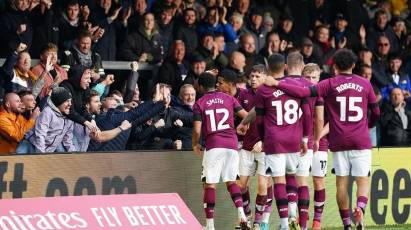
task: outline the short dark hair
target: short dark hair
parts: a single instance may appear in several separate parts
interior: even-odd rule
[[[18,96],[21,98],[28,95],[33,95],[32,91],[27,90],[23,90],[18,92]]]
[[[345,49],[340,49],[334,54],[333,58],[333,62],[338,69],[338,70],[343,71],[350,70],[357,61],[357,57],[351,50]]]
[[[233,71],[229,69],[224,69],[220,71],[217,76],[223,78],[224,80],[225,81],[229,83],[236,84],[238,81],[238,74]]]
[[[201,86],[205,89],[210,89],[215,88],[216,82],[216,77],[210,73],[204,72],[199,76],[198,83]]]
[[[87,37],[89,37],[91,40],[92,36],[92,35],[89,31],[85,30],[82,30],[78,33],[77,37],[78,41],[79,41],[84,38]]]
[[[268,67],[269,71],[273,72],[277,72],[284,68],[285,63],[285,59],[283,55],[278,53],[277,53],[270,55],[268,59]]]
[[[183,15],[187,15],[185,14],[189,11],[193,11],[197,16],[197,11],[193,8],[187,8],[183,10]]]
[[[90,103],[92,98],[96,96],[100,97],[100,95],[97,91],[93,90],[91,90],[89,94],[87,96],[85,102],[85,104],[89,104]]]
[[[267,68],[262,64],[256,64],[258,65],[254,65],[251,69],[250,73],[257,72],[267,74]]]

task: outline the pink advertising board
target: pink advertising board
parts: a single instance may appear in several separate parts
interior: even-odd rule
[[[128,229],[157,230],[200,230],[202,227],[182,200],[178,194],[128,194],[126,195],[112,195],[80,196],[16,199],[12,199],[0,200],[0,229],[5,230],[35,230],[39,229],[43,230],[60,229],[89,229],[93,230],[104,229]]]

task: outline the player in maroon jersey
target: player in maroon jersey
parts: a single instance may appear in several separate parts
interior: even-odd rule
[[[335,53],[333,60],[336,76],[322,81],[316,85],[308,88],[297,86],[284,81],[278,81],[274,79],[267,82],[268,85],[274,85],[288,94],[301,98],[312,96],[320,96],[324,98],[325,106],[329,123],[329,147],[333,154],[333,165],[337,179],[337,202],[339,206],[341,218],[345,229],[351,229],[348,191],[347,191],[350,172],[355,178],[357,189],[357,206],[354,210],[355,223],[358,229],[364,229],[364,212],[368,200],[369,186],[369,178],[371,167],[371,150],[372,146],[368,130],[369,127],[373,127],[377,121],[380,113],[375,94],[369,81],[352,73],[357,58],[353,52],[345,49],[341,49]],[[370,119],[367,119],[368,105],[371,109],[371,114]]]
[[[263,141],[263,149],[266,155],[265,160],[266,174],[274,179],[274,194],[281,221],[280,229],[288,229],[288,202],[285,184],[285,173],[296,173],[298,161],[300,153],[300,145],[304,139],[304,146],[306,147],[308,131],[311,129],[310,122],[310,110],[306,100],[291,97],[275,87],[270,87],[263,85],[257,91],[255,102],[255,109],[257,116],[257,123],[260,137]],[[284,75],[284,57],[279,54],[275,54],[269,57],[270,78],[282,78]],[[264,210],[267,198],[266,190],[259,190],[256,201],[256,215],[261,214]],[[297,84],[294,80],[285,78],[284,81],[290,82],[290,84]],[[255,222],[254,229],[261,229],[259,223]],[[300,108],[303,109],[303,122],[300,122],[301,113]],[[307,152],[305,147],[304,155]],[[303,130],[305,137],[303,138]]]
[[[237,149],[237,138],[234,126],[234,113],[241,117],[245,117],[247,113],[241,106],[235,98],[224,93],[215,91],[215,77],[208,73],[204,73],[198,80],[200,92],[205,94],[193,105],[193,116],[194,116],[192,141],[193,149],[199,156],[203,157],[203,181],[205,182],[204,189],[204,206],[207,221],[206,226],[206,230],[214,230],[214,211],[216,191],[216,184],[220,182],[220,176],[226,184],[228,190],[238,211],[238,215],[241,229],[249,229],[247,226],[247,219],[244,212],[240,188],[236,183],[238,175],[239,159]],[[204,157],[199,142],[201,134],[205,141],[205,146]],[[218,75],[225,75],[224,70]]]
[[[269,218],[272,209],[273,187],[271,183],[267,179],[265,172],[265,155],[262,151],[262,143],[259,136],[256,124],[257,123],[253,122],[244,136],[243,141],[242,148],[239,153],[240,159],[239,171],[240,175],[240,179],[239,183],[242,193],[244,209],[249,220],[251,219],[250,196],[249,184],[250,184],[250,176],[258,175],[258,189],[267,189],[267,202],[262,215],[257,214],[255,218],[254,222],[260,224],[262,229],[268,230]],[[238,99],[242,106],[247,112],[254,108],[256,92],[259,86],[263,84],[267,75],[267,71],[264,65],[256,65],[252,67],[249,77],[250,88],[241,91]]]
[[[314,193],[314,214],[312,228],[314,230],[321,230],[321,219],[324,207],[326,195],[325,190],[325,178],[327,170],[328,150],[328,142],[326,136],[328,132],[328,128],[324,128],[324,103],[322,98],[318,97],[315,108],[315,128],[314,137],[315,147],[314,147],[317,151],[314,152],[312,162],[312,167],[311,173],[313,177]],[[302,72],[303,77],[308,80],[315,84],[319,83],[320,77],[320,69],[318,65],[313,63],[307,63]]]

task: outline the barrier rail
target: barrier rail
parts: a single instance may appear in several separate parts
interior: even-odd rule
[[[128,61],[103,61],[102,64],[104,69],[107,70],[130,70],[130,62]],[[146,63],[140,63],[139,66],[139,70],[154,70],[160,66],[158,65],[153,65]],[[32,59],[32,66],[33,66],[39,63],[41,61],[38,59]],[[2,66],[4,64],[5,60],[4,58],[0,58],[0,66]]]

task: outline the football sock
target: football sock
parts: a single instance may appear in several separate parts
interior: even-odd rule
[[[299,223],[301,227],[302,228],[306,228],[309,214],[309,205],[310,199],[309,190],[308,186],[300,186],[298,189],[298,203],[299,219]]]
[[[321,222],[321,219],[324,207],[325,201],[326,196],[325,189],[321,189],[323,190],[315,190],[314,195],[314,217],[313,219],[319,222]]]

